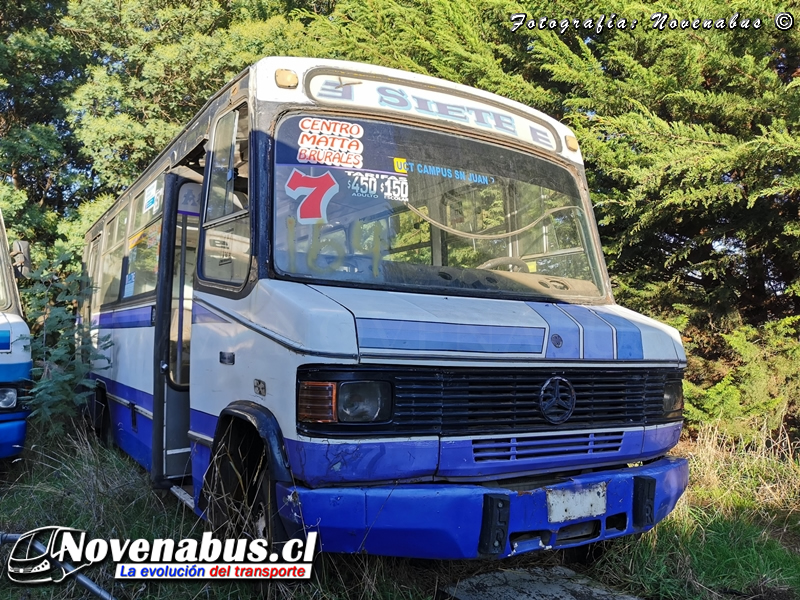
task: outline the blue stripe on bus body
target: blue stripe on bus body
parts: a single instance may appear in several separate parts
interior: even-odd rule
[[[614,336],[614,330],[609,324],[585,307],[576,305],[565,304],[558,307],[576,320],[583,329],[583,359],[611,360],[615,359]]]
[[[211,452],[211,448],[202,443],[193,440],[191,443],[191,455],[192,477],[195,505],[195,511],[199,516],[203,516],[199,508],[199,499],[203,484],[206,471],[210,463]],[[207,436],[214,439],[218,417],[195,409],[190,409],[190,431]]]
[[[542,353],[545,329],[540,327],[494,326],[381,319],[358,318],[357,323],[359,347],[399,350],[426,350],[501,353]]]
[[[2,329],[0,332],[0,351],[7,351],[11,349],[11,331],[8,329]]]
[[[30,377],[32,366],[32,361],[26,361],[26,362],[6,364],[0,364],[0,383],[13,383],[21,380],[30,379]]]
[[[643,350],[642,335],[640,329],[632,322],[624,318],[617,315],[611,314],[596,307],[593,312],[613,326],[616,330],[617,346],[617,360],[643,360]]]
[[[26,413],[12,413],[18,418],[0,421],[0,459],[10,458],[21,453],[23,449],[27,431],[27,422],[25,419]]]
[[[577,359],[581,358],[580,337],[580,331],[577,324],[554,304],[546,303],[527,302],[526,304],[548,323],[550,337],[547,341],[546,358],[561,359]],[[554,335],[560,336],[562,342],[561,347],[557,347],[553,342]]]
[[[192,480],[194,491],[194,498],[195,502],[194,509],[195,513],[199,516],[204,516],[202,511],[199,508],[199,501],[205,475],[210,463],[211,449],[205,445],[192,440],[191,449]]]
[[[229,323],[229,321],[213,312],[193,302],[192,311],[192,323]]]
[[[621,464],[640,460],[644,434],[642,427],[621,432],[613,431],[596,432],[590,434],[578,431],[573,435],[561,434],[551,437],[516,437],[512,434],[507,438],[496,438],[492,440],[479,440],[478,444],[494,442],[497,447],[497,453],[504,458],[491,458],[492,450],[484,450],[480,461],[476,460],[475,449],[476,440],[454,440],[442,439],[436,475],[443,477],[469,477],[487,479],[503,474],[507,476],[511,473],[554,472],[608,464]],[[509,458],[515,448],[518,453],[514,458]],[[556,452],[545,451],[548,446]]]
[[[292,476],[313,487],[325,484],[361,483],[396,480],[401,472],[405,481],[433,481],[440,455],[440,443],[438,439],[419,439],[407,441],[387,441],[373,442],[368,440],[330,444],[323,440],[307,441],[284,438],[284,445]]]
[[[141,407],[151,412],[153,409],[153,398],[152,394],[137,389],[94,373],[89,376],[103,382],[108,393]]]
[[[152,420],[140,413],[136,414],[137,431],[133,430],[131,415],[132,407],[127,407],[112,401],[109,404],[110,421],[115,442],[139,464],[149,471],[152,465]]]
[[[113,400],[108,401],[108,408],[115,442],[138,463],[149,471],[152,465],[152,419],[142,414],[137,412],[136,417],[137,429],[133,430],[131,412],[135,409],[133,404],[151,412],[153,408],[153,395],[91,372],[88,376],[104,383],[108,393],[131,403],[132,405],[125,406]]]
[[[190,430],[194,432],[207,436],[213,439],[214,438],[218,417],[195,409],[190,409]]]
[[[152,327],[152,306],[118,310],[104,313],[92,317],[92,325],[105,329],[114,329],[129,328],[148,327]]]
[[[678,422],[646,430],[641,452],[641,460],[663,455],[669,449],[675,446],[679,441],[683,424],[682,422]]]

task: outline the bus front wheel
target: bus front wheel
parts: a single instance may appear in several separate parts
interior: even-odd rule
[[[208,519],[217,538],[251,538],[266,539],[271,546],[286,539],[284,530],[278,515],[274,481],[270,477],[267,447],[253,429],[242,427],[232,420],[213,454],[210,475],[206,482],[206,496],[208,500]]]

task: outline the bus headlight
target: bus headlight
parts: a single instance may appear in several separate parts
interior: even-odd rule
[[[299,383],[297,421],[312,423],[361,423],[384,422],[391,420],[392,404],[392,388],[390,382],[360,381],[327,382],[317,381],[303,381]]]
[[[389,421],[391,414],[391,385],[387,382],[372,382],[357,381],[353,382],[343,382],[339,384],[337,407],[337,414],[339,422],[372,422]]]
[[[684,401],[682,381],[668,381],[665,386],[663,402],[663,410],[665,414],[678,412],[679,413],[684,409]]]
[[[8,409],[16,407],[17,402],[17,390],[14,388],[0,388],[0,409]]]

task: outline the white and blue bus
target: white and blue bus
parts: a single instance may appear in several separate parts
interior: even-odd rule
[[[341,61],[275,57],[259,61],[218,92],[87,234],[84,261],[95,290],[83,313],[101,335],[111,335],[110,369],[95,371],[94,425],[150,472],[154,486],[169,487],[217,528],[230,524],[275,542],[316,530],[323,551],[447,559],[499,557],[545,548],[565,548],[648,530],[670,513],[688,483],[687,460],[668,456],[682,429],[684,351],[676,330],[614,304],[577,141],[568,127],[527,106],[473,88],[402,71]]]
[[[32,365],[30,347],[30,331],[23,318],[21,305],[16,280],[17,273],[21,274],[29,263],[28,244],[19,242],[15,243],[15,252],[18,256],[20,269],[16,269],[11,257],[2,214],[0,212],[0,460],[19,455],[23,449],[27,431],[27,418],[31,412],[21,403],[29,384]]]

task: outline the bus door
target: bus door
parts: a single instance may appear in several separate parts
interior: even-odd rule
[[[164,267],[157,296],[155,345],[156,369],[154,391],[154,407],[157,402],[162,410],[154,410],[153,480],[179,479],[191,473],[191,444],[188,436],[190,411],[189,398],[189,363],[191,344],[192,310],[192,293],[198,241],[199,202],[201,195],[201,184],[174,176],[168,176],[169,185],[165,185],[164,228],[162,232],[160,265]]]

